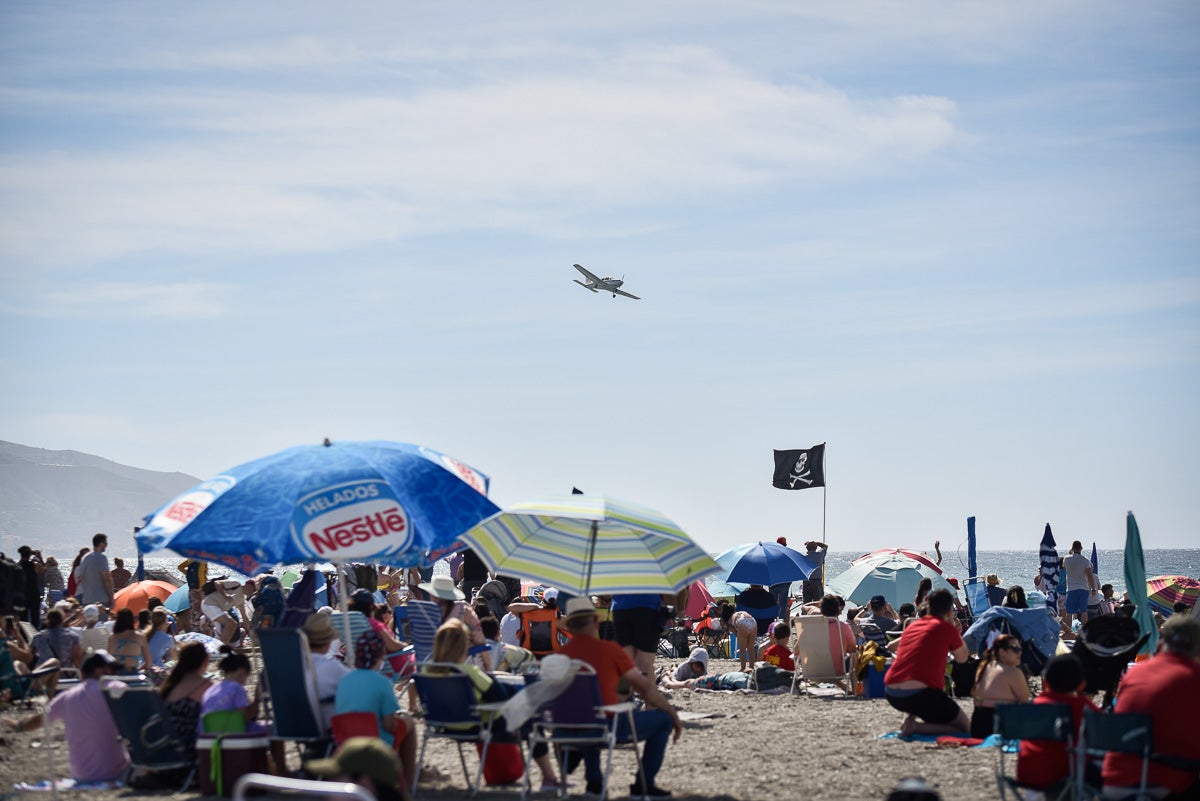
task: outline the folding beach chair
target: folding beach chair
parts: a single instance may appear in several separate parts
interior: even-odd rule
[[[848,696],[856,696],[856,660],[847,658],[845,651],[844,633],[839,620],[819,615],[805,615],[793,618],[792,623],[797,638],[795,647],[797,668],[794,674],[791,690],[795,694],[798,685],[803,685],[804,691],[814,682],[842,682]],[[838,654],[832,652],[830,626],[837,633]]]
[[[155,688],[149,685],[132,685],[113,680],[103,683],[105,699],[117,729],[131,759],[129,770],[125,778],[126,782],[135,769],[151,773],[180,771],[185,774],[179,791],[183,792],[191,785],[196,773],[197,763],[195,754],[176,733],[165,704]]]
[[[1090,756],[1100,756],[1111,751],[1139,757],[1142,766],[1138,788],[1130,788],[1130,794],[1124,797],[1122,801],[1153,801],[1154,796],[1147,794],[1148,769],[1152,758],[1153,736],[1153,721],[1151,715],[1131,713],[1097,713],[1085,708],[1080,728],[1081,755],[1080,762]],[[1084,783],[1084,771],[1079,769],[1077,777],[1077,794],[1080,799],[1100,794]]]
[[[11,702],[31,705],[34,699],[39,693],[38,680],[47,678],[59,672],[60,667],[52,667],[21,674],[16,671],[16,664],[11,653],[5,644],[5,638],[0,635],[0,691],[9,690]]]
[[[1049,740],[1063,742],[1070,759],[1070,771],[1056,797],[1057,801],[1069,798],[1078,800],[1076,771],[1082,772],[1075,746],[1075,736],[1071,708],[1065,704],[998,704],[995,709],[995,727],[1001,741],[996,776],[1002,801],[1006,798],[1006,790],[1012,790],[1016,798],[1022,798],[1024,789],[1042,789],[1038,788],[1027,788],[1008,775],[1005,768],[1005,753],[1021,740]],[[1048,795],[1054,789],[1042,791]]]
[[[332,741],[324,726],[316,684],[316,678],[307,639],[302,630],[277,627],[259,630],[259,637],[263,666],[262,675],[271,717],[272,739],[295,742],[299,751],[304,745],[323,754],[328,753],[332,746]]]
[[[436,602],[410,599],[407,603],[408,610],[409,630],[415,658],[418,663],[428,662],[432,658],[433,642],[436,632],[442,621],[440,607]]]
[[[544,743],[554,748],[559,758],[561,775],[566,776],[564,761],[567,753],[573,750],[604,749],[606,753],[600,798],[606,798],[611,773],[613,752],[619,743],[617,729],[619,716],[627,716],[632,736],[632,745],[638,768],[639,783],[644,787],[646,783],[638,748],[633,713],[635,706],[631,701],[606,706],[602,701],[597,677],[593,666],[579,660],[571,660],[577,674],[568,689],[541,707],[540,716],[534,718],[532,728],[528,738],[530,748],[539,743]],[[566,789],[564,785],[557,794],[564,795]],[[529,680],[537,680],[530,675]]]
[[[287,778],[260,773],[248,773],[238,779],[233,790],[233,801],[246,801],[252,792],[256,797],[266,793],[273,795],[285,795],[291,797],[311,797],[316,801],[327,799],[335,799],[339,801],[376,801],[375,797],[363,787],[357,784]]]
[[[427,662],[419,666],[414,682],[423,712],[424,726],[417,763],[422,764],[426,747],[430,739],[438,738],[452,740],[457,746],[461,764],[471,797],[477,795],[481,785],[483,768],[492,739],[491,721],[484,723],[479,712],[499,710],[500,704],[477,704],[472,680],[460,664]],[[482,743],[473,783],[470,777],[462,747],[464,743]],[[525,783],[528,784],[528,766],[524,751],[520,749],[525,772]],[[418,775],[412,778],[412,793],[416,794]]]

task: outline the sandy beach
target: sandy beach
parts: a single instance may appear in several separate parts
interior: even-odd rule
[[[883,799],[902,777],[919,776],[938,786],[944,799],[998,798],[994,776],[997,754],[993,748],[938,748],[926,743],[878,738],[898,727],[902,716],[881,699],[872,700],[676,690],[669,694],[679,710],[706,716],[686,723],[682,739],[670,746],[657,783],[687,801],[779,799],[828,799],[832,801]],[[7,795],[15,782],[33,782],[67,775],[66,751],[61,726],[50,732],[4,733],[0,740],[0,786]],[[421,787],[418,798],[450,800],[468,797],[454,745],[434,739],[427,750],[425,762],[450,777],[448,783]],[[623,798],[634,771],[632,753],[622,749],[615,758],[609,798]],[[181,793],[124,789],[106,792],[88,791],[86,797],[107,801],[138,796],[186,799],[201,797],[199,792]],[[736,662],[712,660],[716,671],[736,670]],[[580,784],[570,794],[578,798],[582,792],[582,769],[571,777]],[[289,750],[292,769],[297,766],[294,748]],[[25,793],[26,797],[53,797],[48,793]],[[473,754],[466,757],[471,768],[475,763]]]

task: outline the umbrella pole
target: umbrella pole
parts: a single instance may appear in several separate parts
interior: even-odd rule
[[[355,653],[354,643],[350,641],[351,629],[349,620],[345,577],[343,573],[343,563],[339,561],[334,563],[338,582],[339,609],[341,614],[342,630],[345,657],[344,661],[351,668],[355,668]]]
[[[593,520],[591,526],[591,530],[585,576],[583,596],[588,598],[590,589],[590,581],[597,541],[598,533],[598,521]]]

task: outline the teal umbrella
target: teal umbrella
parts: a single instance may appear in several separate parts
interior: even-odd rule
[[[1127,528],[1124,552],[1124,574],[1128,595],[1135,606],[1134,617],[1142,633],[1149,632],[1150,636],[1139,653],[1154,653],[1157,647],[1158,631],[1147,596],[1147,580],[1142,546],[1138,526],[1131,510],[1127,515]]]

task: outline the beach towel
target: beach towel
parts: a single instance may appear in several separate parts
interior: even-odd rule
[[[18,783],[13,785],[14,789],[21,791],[40,792],[81,790],[113,790],[123,788],[123,783],[118,780],[90,782],[78,782],[71,777],[54,781],[46,780],[35,783]]]
[[[985,739],[972,738],[968,736],[944,735],[914,734],[906,738],[899,731],[895,730],[879,735],[879,739],[897,739],[910,742],[920,742],[929,743],[942,747],[960,747],[983,748],[1000,747],[1001,739],[996,733]],[[1016,753],[1018,745],[1014,742],[1006,746],[1008,752]]]

